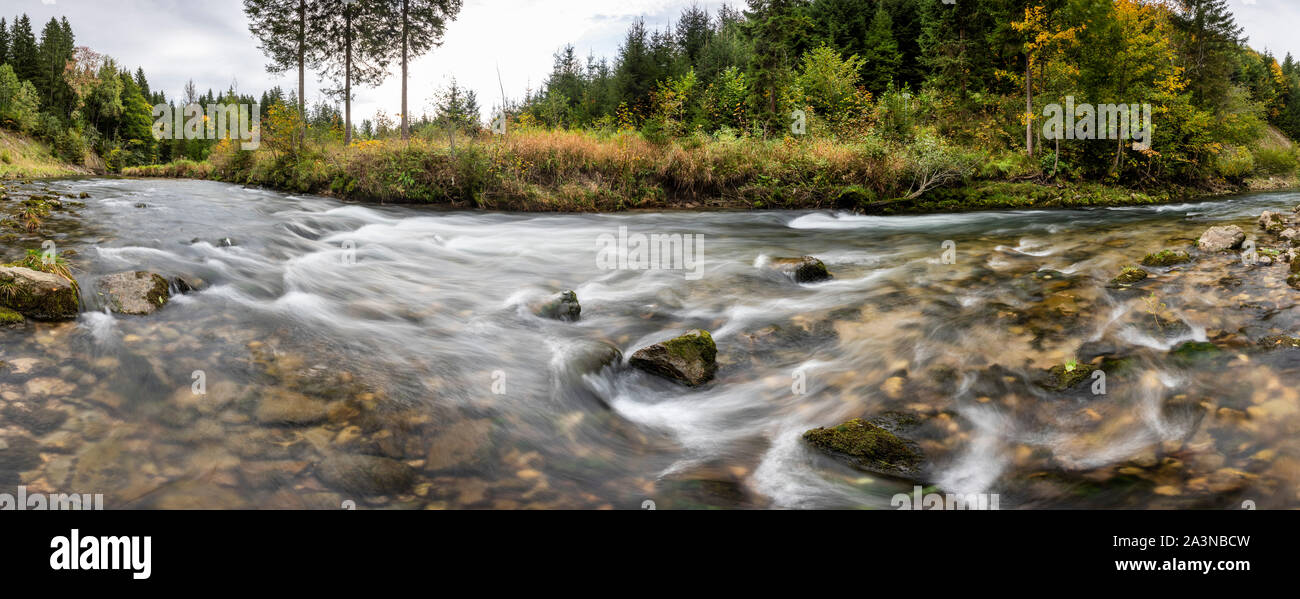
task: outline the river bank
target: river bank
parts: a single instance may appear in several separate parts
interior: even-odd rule
[[[452,145],[444,141],[366,141],[345,149],[335,145],[311,146],[302,154],[271,149],[253,153],[236,151],[231,143],[220,144],[210,159],[124,169],[123,174],[132,177],[196,178],[259,186],[283,192],[316,194],[348,201],[385,204],[429,204],[454,209],[581,213],[638,210],[695,210],[836,209],[878,214],[911,214],[1013,209],[1040,209],[1165,204],[1253,191],[1300,187],[1295,170],[1274,173],[1263,171],[1231,181],[1220,178],[1196,185],[1164,183],[1135,188],[1117,184],[1044,177],[1034,162],[1018,154],[981,155],[963,149],[922,150],[912,146],[808,139],[764,140],[745,139],[653,144],[634,132],[602,136],[586,132],[530,131],[500,140],[467,138]]]
[[[54,156],[47,144],[24,135],[0,128],[0,183],[9,180],[25,180],[58,178],[91,175],[92,171],[84,167],[67,163]]]

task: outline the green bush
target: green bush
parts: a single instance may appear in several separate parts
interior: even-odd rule
[[[1255,168],[1254,156],[1246,149],[1238,146],[1230,146],[1222,151],[1214,161],[1215,172],[1223,178],[1231,180],[1240,180],[1252,174]]]
[[[1296,173],[1298,164],[1295,150],[1278,148],[1261,148],[1255,152],[1254,161],[1257,172],[1264,175],[1290,175]]]

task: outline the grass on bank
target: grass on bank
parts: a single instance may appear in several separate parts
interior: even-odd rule
[[[123,170],[127,176],[211,179],[363,201],[442,204],[454,207],[533,211],[613,211],[643,208],[863,208],[881,212],[954,211],[1000,208],[1058,208],[1159,203],[1189,198],[1211,191],[1239,190],[1262,176],[1278,187],[1296,184],[1296,149],[1280,133],[1245,151],[1248,164],[1223,164],[1218,187],[1163,185],[1157,190],[1135,190],[1111,183],[1049,179],[1043,175],[1041,161],[1010,150],[991,154],[955,146],[924,133],[905,143],[869,137],[856,142],[820,137],[759,138],[701,134],[654,144],[637,131],[616,132],[522,129],[505,136],[458,137],[453,147],[447,139],[367,140],[345,148],[341,143],[311,145],[303,152],[279,151],[264,144],[262,151],[242,152],[229,142],[221,142],[206,162],[183,161]]]
[[[12,131],[0,129],[0,179],[29,179],[63,177],[82,175],[89,173],[85,169],[66,163],[54,156],[50,149],[46,144]]]

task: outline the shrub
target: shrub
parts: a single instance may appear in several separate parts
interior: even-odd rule
[[[1294,174],[1297,170],[1298,163],[1295,150],[1278,148],[1260,148],[1255,152],[1254,161],[1256,169],[1260,174],[1269,175],[1280,175],[1284,176]]]
[[[1219,153],[1214,162],[1215,173],[1224,178],[1231,180],[1240,180],[1252,174],[1255,168],[1254,156],[1245,148],[1237,146],[1230,146]]]

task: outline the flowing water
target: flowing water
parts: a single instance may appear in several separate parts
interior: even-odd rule
[[[1300,293],[1285,286],[1287,266],[1245,265],[1234,255],[1202,256],[1126,290],[1106,286],[1120,268],[1164,247],[1187,248],[1208,225],[1234,223],[1265,241],[1253,221],[1265,209],[1291,211],[1300,193],[1266,193],[1213,202],[1138,208],[883,217],[817,212],[632,213],[612,215],[521,215],[351,204],[210,182],[143,180],[69,180],[22,186],[10,196],[32,193],[90,194],[49,218],[41,232],[2,243],[6,261],[52,238],[80,281],[85,311],[74,323],[30,323],[0,331],[0,492],[103,493],[106,508],[240,507],[549,508],[694,508],[885,508],[915,483],[858,472],[804,444],[804,430],[899,412],[922,422],[911,437],[927,455],[923,482],[943,492],[999,494],[1001,508],[1082,507],[1300,507],[1300,349],[1262,349],[1260,338],[1297,331]],[[713,382],[694,390],[629,368],[626,355],[693,327],[714,332],[720,369]],[[605,270],[597,261],[599,239],[627,232],[702,235],[702,277],[680,270]],[[95,290],[98,277],[125,270],[148,270],[195,285],[152,316],[111,315]],[[1091,381],[1059,393],[1040,384],[1047,368],[1073,360],[1106,368],[1105,394]],[[820,257],[835,276],[830,282],[799,285],[763,267],[768,257]],[[583,309],[577,323],[539,318],[529,307],[563,289],[575,289]]]

